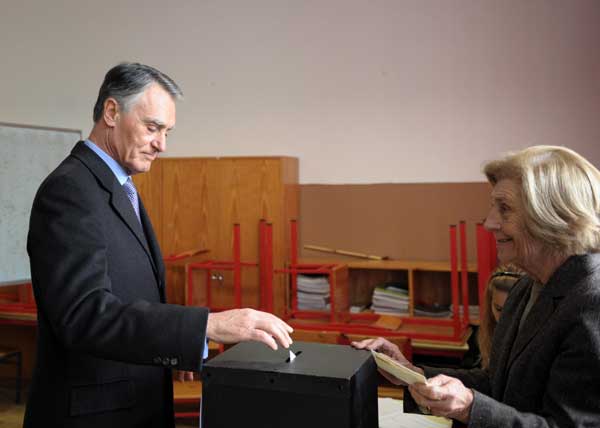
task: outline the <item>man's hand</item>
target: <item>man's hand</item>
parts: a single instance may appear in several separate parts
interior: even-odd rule
[[[473,393],[471,389],[465,387],[461,381],[455,378],[443,375],[438,375],[428,380],[426,384],[414,384],[409,386],[409,390],[416,402],[420,407],[428,410],[432,414],[439,416],[443,416],[454,419],[464,423],[468,423],[473,399]]]
[[[293,343],[289,333],[294,332],[292,327],[274,315],[268,313],[246,308],[244,309],[236,309],[209,314],[206,334],[208,338],[216,342],[226,344],[252,340],[262,342],[273,349],[277,351],[277,342],[286,349]]]
[[[374,339],[368,339],[358,342],[351,342],[352,346],[358,349],[374,350],[385,354],[397,361],[401,364],[419,373],[424,374],[424,371],[420,368],[413,365],[406,359],[398,347],[398,346],[381,337]],[[378,368],[378,370],[387,380],[396,385],[406,386],[407,384],[403,381],[397,378],[391,374],[383,370]]]

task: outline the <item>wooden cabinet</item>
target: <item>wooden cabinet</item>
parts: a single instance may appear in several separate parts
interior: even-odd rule
[[[289,253],[289,221],[298,216],[298,159],[289,157],[224,157],[220,158],[163,158],[155,161],[150,172],[135,177],[135,183],[151,218],[164,256],[174,254],[194,248],[210,249],[203,259],[232,261],[232,232],[234,223],[239,223],[241,231],[241,259],[246,262],[259,262],[259,220],[264,219],[273,224],[273,263],[275,268],[282,268]],[[247,307],[260,307],[260,297],[258,268],[249,267],[242,269],[242,306]],[[215,276],[221,279],[212,282],[212,298],[214,307],[233,307],[232,272],[224,271]],[[168,301],[180,304],[184,302],[186,280],[183,267],[179,265],[169,269],[167,281],[169,285]],[[285,303],[285,282],[282,274],[274,277],[274,312],[283,314]],[[203,305],[205,292],[205,274],[196,271],[193,278],[194,286],[194,304]]]

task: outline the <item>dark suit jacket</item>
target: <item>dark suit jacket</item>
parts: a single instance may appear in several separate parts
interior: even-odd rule
[[[38,309],[38,338],[36,363],[24,423],[25,427],[173,427],[171,368],[200,370],[208,312],[206,308],[192,308],[165,304],[165,277],[161,254],[148,217],[140,200],[141,225],[126,194],[107,165],[80,141],[68,157],[42,183],[33,203],[27,247],[30,258],[33,288]]]
[[[425,369],[427,378],[441,373],[461,379],[465,385],[475,390],[469,427],[600,427],[600,253],[570,257],[554,274],[544,287],[520,330],[519,323],[528,300],[532,284],[528,277],[514,286],[507,300],[493,338],[489,373],[479,370]]]

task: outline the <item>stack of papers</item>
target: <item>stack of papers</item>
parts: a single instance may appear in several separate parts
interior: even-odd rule
[[[375,287],[372,299],[372,308],[375,313],[401,315],[408,315],[409,298],[407,289],[395,283],[386,283]]]
[[[452,313],[450,310],[450,305],[443,305],[435,304],[433,305],[415,305],[414,312],[415,316],[429,317],[440,318],[452,318]]]
[[[479,305],[469,305],[468,310],[470,319],[479,319],[480,315]],[[459,305],[459,313],[462,318],[463,314],[463,305]],[[450,311],[454,310],[453,309],[453,305],[450,306]]]
[[[448,428],[452,427],[452,420],[441,417],[412,414],[403,412],[403,401],[390,398],[378,398],[379,428]]]
[[[330,307],[330,288],[327,275],[311,275],[297,274],[297,293],[298,309],[303,310],[328,310]]]

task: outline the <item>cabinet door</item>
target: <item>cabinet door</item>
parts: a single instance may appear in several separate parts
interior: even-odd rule
[[[209,198],[207,187],[206,160],[191,158],[189,159],[161,159],[162,190],[160,195],[161,209],[161,223],[162,237],[160,241],[162,251],[164,256],[175,254],[192,249],[205,249],[210,248],[207,235],[208,223],[207,207]],[[185,304],[185,286],[186,280],[184,268],[180,266],[176,267],[166,266],[168,303]],[[210,252],[207,257],[213,257]]]
[[[275,268],[282,268],[289,251],[289,219],[298,217],[297,158],[170,158],[160,160],[160,168],[153,167],[151,173],[137,181],[144,201],[149,210],[164,256],[196,248],[210,249],[205,260],[233,261],[233,224],[239,222],[241,230],[241,261],[257,263],[259,259],[259,220],[264,219],[273,223],[273,263]],[[230,270],[213,272],[217,279],[211,281],[211,307],[232,307],[234,303],[233,274]],[[242,306],[260,307],[259,267],[243,267],[242,272]],[[169,290],[169,302],[183,303],[184,292],[178,289],[186,284],[179,269],[168,269],[167,284],[178,286],[177,290]],[[207,276],[205,271],[196,271],[193,276],[194,290],[193,304],[206,305],[206,286]],[[286,305],[285,281],[282,275],[274,275],[275,313],[282,314]]]
[[[235,223],[240,224],[241,236],[241,261],[257,263],[259,259],[259,223],[262,218],[279,226],[283,221],[283,186],[281,181],[280,160],[276,158],[223,158],[209,160],[207,164],[208,217],[210,226],[208,230],[208,240],[212,258],[232,261],[233,227]],[[258,267],[243,267],[242,272],[242,306],[260,307],[260,291]],[[213,288],[214,304],[221,307],[233,305],[233,272],[221,272],[224,279]],[[273,261],[275,266],[280,266],[283,255],[274,245]],[[286,238],[274,230],[273,237],[274,244]]]

